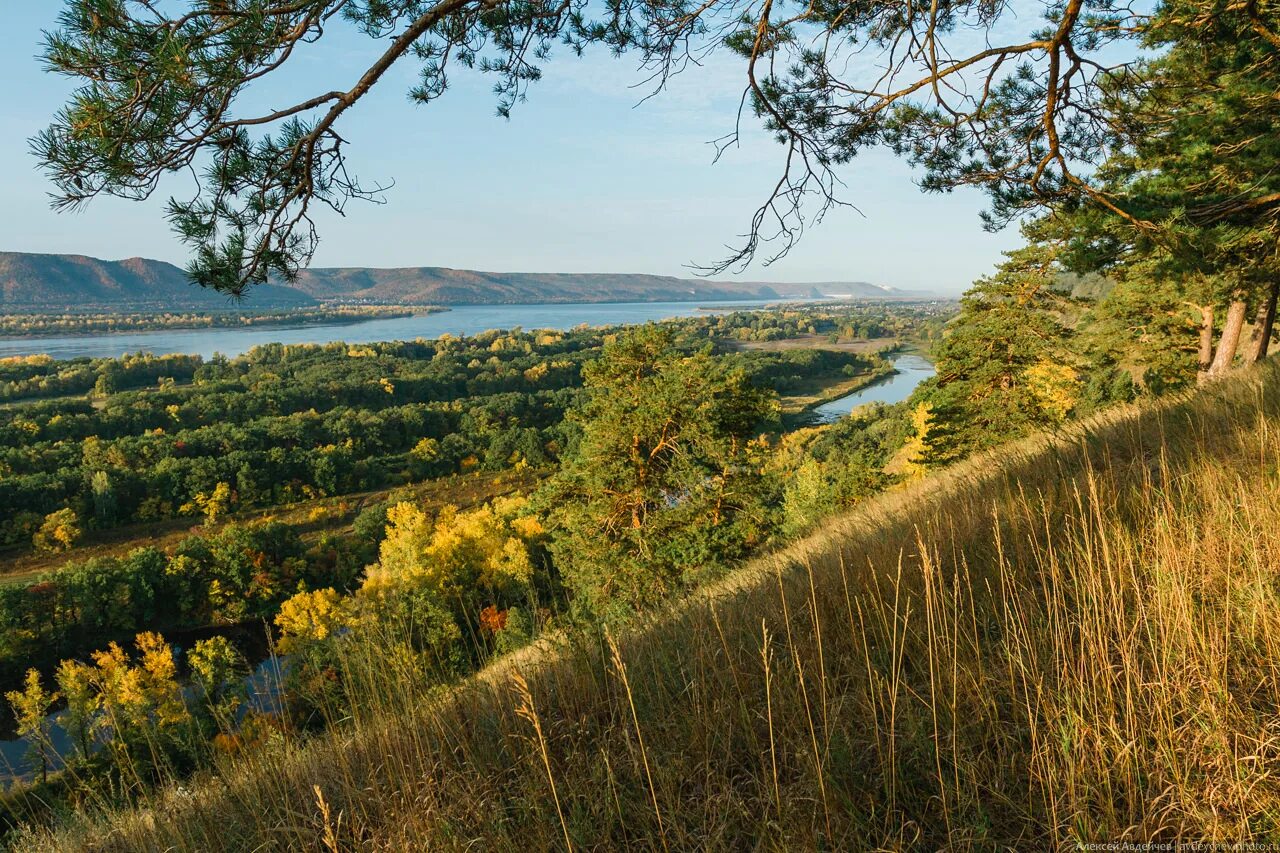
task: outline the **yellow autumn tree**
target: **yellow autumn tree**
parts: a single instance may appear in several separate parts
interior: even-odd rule
[[[1031,366],[1025,371],[1024,376],[1027,386],[1042,412],[1055,422],[1065,421],[1075,408],[1079,399],[1080,383],[1077,371],[1069,365],[1058,362],[1042,361]]]
[[[37,669],[28,669],[22,690],[8,691],[5,696],[11,707],[16,724],[17,734],[28,742],[28,755],[33,765],[39,768],[42,780],[47,782],[48,772],[54,752],[50,736],[51,726],[49,714],[53,704],[60,698],[58,693],[46,690]]]
[[[921,402],[913,409],[911,415],[912,433],[899,451],[885,467],[886,473],[899,475],[906,479],[915,479],[923,476],[926,470],[929,448],[929,436],[934,424],[934,416],[929,403]]]
[[[281,633],[279,644],[280,652],[293,653],[311,643],[324,640],[334,635],[353,622],[349,604],[333,587],[319,590],[299,592],[284,602],[274,622]]]
[[[417,460],[426,463],[434,461],[439,457],[440,450],[438,441],[434,438],[426,437],[419,440],[410,452],[411,456]]]
[[[418,507],[404,502],[389,508],[386,535],[380,546],[378,562],[368,568],[361,592],[367,596],[400,586],[427,587],[447,600],[467,598],[479,590],[491,596],[521,596],[532,582],[534,570],[529,548],[544,533],[540,523],[526,513],[527,500],[523,498],[499,498],[479,508],[463,511],[451,505],[443,507],[434,520]]]
[[[53,553],[60,553],[71,549],[83,537],[79,517],[73,509],[65,507],[47,515],[33,537],[33,545],[38,550]]]
[[[211,493],[198,493],[194,499],[195,505],[204,516],[206,524],[213,525],[225,519],[235,502],[235,496],[229,484],[225,482],[218,482]]]
[[[189,720],[187,710],[177,678],[177,668],[171,645],[159,634],[154,632],[142,632],[135,637],[135,644],[140,656],[140,673],[139,684],[153,720],[162,728],[177,726]]]
[[[93,665],[86,679],[97,695],[92,733],[105,738],[111,754],[120,767],[135,767],[140,763],[154,764],[165,760],[172,750],[179,746],[192,723],[177,676],[177,668],[171,646],[157,633],[146,632],[136,635],[137,664],[117,642],[92,654]]]
[[[389,509],[386,535],[380,547],[378,562],[367,568],[365,579],[354,599],[362,619],[388,619],[410,625],[416,647],[430,650],[436,659],[456,653],[465,630],[479,643],[482,638],[492,639],[494,618],[485,623],[481,613],[498,614],[529,603],[534,595],[537,554],[546,531],[529,511],[526,498],[499,498],[482,506],[466,510],[447,505],[433,518],[418,506],[403,502]],[[527,619],[520,617],[516,621],[527,636]]]

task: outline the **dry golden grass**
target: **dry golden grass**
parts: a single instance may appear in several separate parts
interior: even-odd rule
[[[433,693],[370,650],[344,668],[370,699],[360,718],[304,747],[285,743],[225,766],[217,777],[164,791],[138,811],[71,816],[59,836],[30,835],[26,849],[215,850],[813,849],[1047,848],[1089,839],[1280,841],[1280,364],[1268,364],[1182,400],[1110,413],[1063,434],[1009,447],[874,501],[799,545],[619,634],[528,648],[445,693]]]

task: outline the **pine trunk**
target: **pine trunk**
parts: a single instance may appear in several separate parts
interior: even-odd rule
[[[1277,298],[1280,293],[1280,278],[1272,282],[1265,297],[1259,307],[1252,332],[1249,351],[1246,357],[1248,363],[1254,363],[1266,357],[1274,327],[1277,304]]]
[[[1230,303],[1215,356],[1208,372],[1209,376],[1215,378],[1224,375],[1231,369],[1238,349],[1246,315],[1246,303],[1240,299]]]

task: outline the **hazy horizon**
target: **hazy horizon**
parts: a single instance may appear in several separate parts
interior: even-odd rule
[[[927,288],[904,288],[864,279],[853,278],[835,279],[803,279],[791,280],[768,278],[768,267],[760,278],[748,274],[736,276],[726,274],[702,276],[688,270],[674,274],[641,272],[630,270],[597,270],[587,269],[575,271],[555,270],[494,269],[465,268],[439,264],[414,264],[392,265],[365,264],[357,265],[328,265],[313,263],[307,268],[313,270],[370,270],[379,271],[425,269],[439,269],[495,275],[541,275],[590,276],[647,275],[676,278],[694,282],[723,283],[736,284],[837,286],[853,284],[890,287],[890,289],[907,292],[918,291],[924,292]],[[138,259],[172,264],[181,267],[183,263],[142,255],[111,257],[88,255],[82,252],[37,252],[0,246],[0,254],[22,254],[39,256],[86,257],[110,263],[121,263]]]

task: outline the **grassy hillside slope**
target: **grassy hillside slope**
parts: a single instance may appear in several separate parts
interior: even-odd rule
[[[58,839],[29,839],[29,849],[86,846],[104,850],[481,849],[896,849],[1009,846],[1030,850],[1096,839],[1280,840],[1280,408],[1280,364],[1270,363],[1179,401],[1112,412],[1061,435],[1025,442],[883,497],[785,552],[738,573],[711,590],[619,635],[523,650],[446,693],[426,691],[372,649],[345,662],[342,677],[367,680],[370,705],[346,730],[300,748],[282,744],[225,767],[221,778],[161,794],[145,810],[101,817]]]

